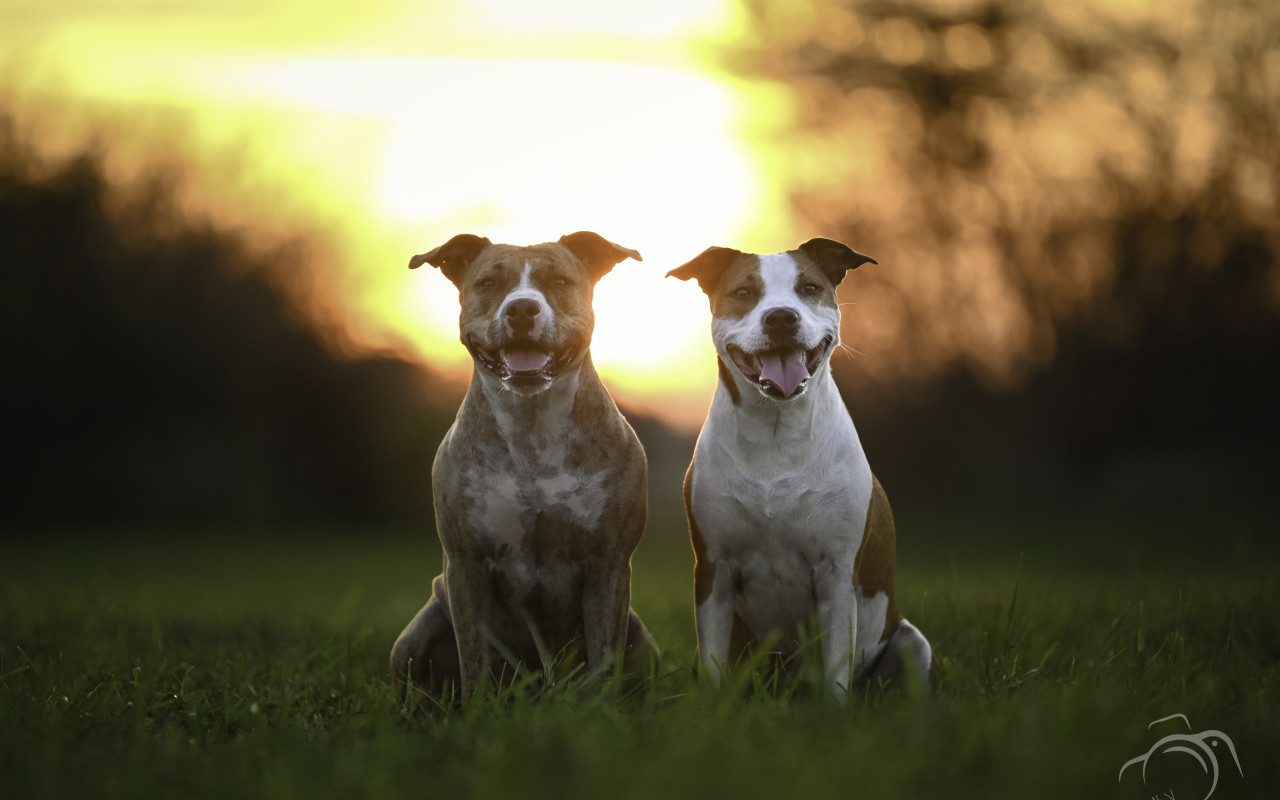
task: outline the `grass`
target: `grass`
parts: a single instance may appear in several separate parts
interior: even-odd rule
[[[0,565],[0,797],[665,797],[1153,797],[1166,781],[1179,798],[1202,798],[1209,782],[1202,773],[1152,768],[1147,786],[1133,769],[1118,783],[1120,766],[1178,727],[1147,723],[1181,712],[1195,730],[1217,729],[1232,737],[1244,774],[1222,760],[1217,798],[1271,797],[1280,782],[1275,752],[1280,736],[1280,577],[1267,519],[1215,522],[1209,536],[1197,521],[1050,515],[1012,517],[900,513],[899,605],[930,638],[946,669],[944,683],[933,695],[863,693],[845,710],[786,695],[717,693],[699,689],[689,671],[693,649],[691,554],[678,530],[651,532],[635,558],[634,603],[664,650],[665,668],[643,700],[627,700],[600,680],[511,693],[463,712],[406,714],[393,702],[385,658],[397,632],[425,599],[440,556],[432,538],[387,531],[267,535],[244,531],[84,531],[75,536],[13,538]]]

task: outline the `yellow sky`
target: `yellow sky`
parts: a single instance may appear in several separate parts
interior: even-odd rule
[[[710,63],[705,45],[733,36],[736,23],[730,0],[649,0],[645,3],[497,0],[418,2],[303,2],[299,0],[190,0],[186,2],[8,0],[0,14],[1,70],[36,89],[134,114],[142,125],[158,110],[177,111],[190,121],[183,146],[208,150],[251,142],[248,170],[262,179],[246,189],[243,175],[233,191],[284,186],[282,202],[338,221],[349,242],[342,287],[355,332],[367,340],[405,341],[427,361],[447,369],[466,370],[466,353],[456,341],[457,300],[455,289],[434,270],[405,270],[406,259],[464,231],[518,244],[551,240],[587,228],[643,253],[644,263],[623,262],[597,286],[594,358],[618,398],[662,412],[683,425],[700,423],[715,380],[706,302],[694,286],[661,279],[664,273],[713,243],[772,251],[794,246],[779,191],[765,182],[750,143],[761,132],[757,89],[733,82]],[[216,192],[217,175],[197,178]]]

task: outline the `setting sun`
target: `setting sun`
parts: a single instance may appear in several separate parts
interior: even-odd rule
[[[714,380],[704,297],[689,286],[663,280],[664,273],[711,245],[780,246],[787,232],[783,201],[771,194],[753,160],[742,93],[701,55],[701,43],[724,36],[735,24],[733,5],[719,0],[654,2],[639,9],[587,2],[482,2],[376,7],[357,19],[348,4],[300,4],[277,0],[249,17],[203,14],[198,7],[156,19],[127,4],[108,14],[31,22],[30,52],[47,72],[94,102],[127,107],[176,106],[189,111],[207,146],[251,141],[255,171],[300,202],[338,219],[354,253],[341,280],[347,326],[359,341],[406,343],[426,361],[449,370],[467,369],[466,352],[456,343],[457,293],[438,273],[404,269],[407,258],[464,231],[517,245],[548,241],[575,230],[591,230],[642,253],[645,261],[622,263],[596,287],[595,362],[620,397],[690,425],[700,418]],[[235,196],[213,199],[235,207]]]
[[[651,380],[688,379],[687,360],[699,350],[690,343],[705,329],[702,298],[661,280],[666,270],[711,244],[734,239],[761,199],[747,153],[733,142],[731,97],[710,79],[666,68],[567,61],[315,61],[256,73],[283,101],[386,119],[388,134],[374,191],[381,215],[389,222],[421,226],[430,233],[417,246],[424,250],[457,232],[477,232],[495,240],[527,245],[585,228],[642,251],[644,263],[620,265],[600,286],[596,296],[598,324],[593,352],[603,371],[628,391],[645,392]],[[411,303],[397,306],[418,321],[405,323],[446,342],[455,339],[450,288],[439,280],[412,275]]]

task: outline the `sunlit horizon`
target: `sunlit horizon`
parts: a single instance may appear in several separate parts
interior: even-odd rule
[[[732,0],[664,0],[643,4],[497,0],[217,3],[201,0],[164,7],[142,2],[12,0],[0,13],[0,91],[26,136],[54,158],[87,152],[102,156],[110,181],[125,186],[162,168],[182,177],[184,207],[266,247],[299,235],[327,248],[301,277],[306,304],[347,346],[397,350],[456,377],[470,370],[457,336],[457,291],[436,270],[407,271],[407,259],[464,232],[527,245],[586,229],[643,253],[644,261],[622,263],[596,287],[595,363],[619,400],[691,429],[702,420],[716,382],[706,303],[698,288],[662,276],[712,244],[777,253],[815,234],[840,238],[880,261],[841,286],[847,310],[842,331],[864,385],[921,387],[957,370],[975,374],[987,386],[1014,389],[1055,361],[1061,336],[1105,299],[1116,276],[1130,269],[1122,239],[1152,213],[1165,222],[1231,201],[1239,211],[1197,227],[1186,256],[1211,272],[1234,262],[1219,228],[1226,223],[1266,226],[1278,207],[1269,140],[1247,109],[1278,84],[1280,56],[1257,41],[1248,17],[1215,17],[1204,35],[1191,25],[1210,21],[1193,3],[1051,4],[1017,18],[977,16],[959,0],[928,22],[893,4],[743,3]],[[1132,21],[1142,19],[1166,50],[1142,45]],[[1099,48],[1096,63],[1071,56],[1080,47]]]
[[[338,2],[313,7],[275,0],[254,11],[217,15],[211,2],[155,18],[129,3],[78,16],[35,12],[27,30],[16,31],[22,57],[37,65],[27,87],[139,116],[176,110],[196,135],[177,146],[198,152],[248,143],[246,171],[258,173],[266,196],[247,203],[240,185],[220,196],[217,175],[195,174],[199,194],[213,206],[254,208],[259,221],[278,193],[280,205],[309,208],[338,224],[349,252],[338,282],[347,333],[367,346],[406,345],[426,362],[453,375],[470,369],[457,337],[457,291],[435,270],[407,271],[407,258],[464,231],[515,244],[532,244],[587,229],[642,253],[644,260],[622,262],[596,286],[593,360],[619,400],[658,414],[681,428],[696,426],[705,411],[715,379],[706,301],[696,287],[662,279],[666,272],[713,244],[780,249],[791,245],[785,199],[767,183],[752,151],[744,88],[712,65],[703,50],[735,25],[733,4],[719,0],[650,3],[639,10],[565,0],[532,5],[516,2],[374,5],[365,16]]]

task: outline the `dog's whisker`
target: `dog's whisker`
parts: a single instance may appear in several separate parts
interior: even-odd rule
[[[844,342],[840,342],[839,346],[842,350],[851,355],[855,354],[866,357],[865,354]]]

